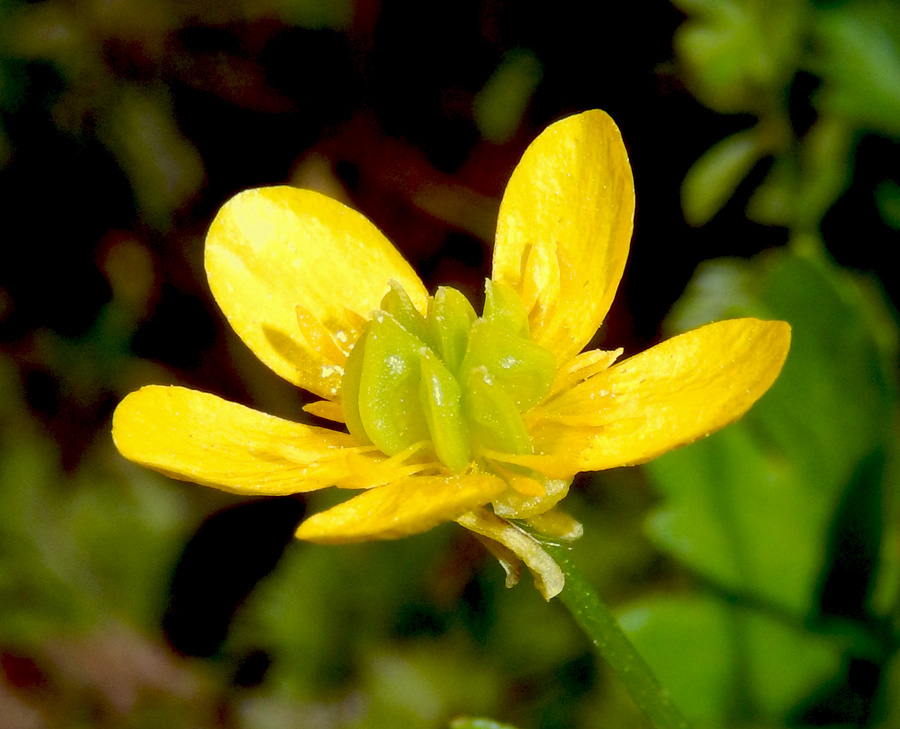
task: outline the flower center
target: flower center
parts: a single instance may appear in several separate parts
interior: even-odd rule
[[[426,317],[421,316],[399,283],[392,286],[347,359],[341,387],[343,412],[348,429],[360,442],[373,444],[389,456],[422,441],[431,441],[437,458],[454,473],[461,473],[479,452],[492,451],[516,454],[532,453],[532,445],[520,414],[544,399],[556,374],[556,359],[548,350],[530,340],[527,314],[517,292],[504,284],[487,280],[483,317],[478,317],[464,295],[452,288],[442,286],[430,300]]]

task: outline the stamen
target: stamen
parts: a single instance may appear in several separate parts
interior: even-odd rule
[[[335,422],[343,423],[345,422],[341,404],[333,401],[325,400],[320,400],[305,405],[302,409],[311,415]]]
[[[491,470],[499,476],[517,492],[527,497],[538,497],[546,495],[546,490],[542,484],[537,480],[526,475],[515,472],[503,466],[498,462],[492,460],[490,464]]]
[[[496,451],[483,451],[481,455],[485,460],[511,465],[522,466],[533,470],[554,479],[564,479],[572,477],[572,464],[565,460],[552,455],[534,454],[520,454],[504,453]]]
[[[528,519],[545,512],[554,507],[568,492],[571,479],[561,479],[543,478],[543,485],[546,493],[534,496],[525,496],[513,491],[508,491],[492,501],[493,512],[498,516],[509,519]]]
[[[335,485],[342,487],[357,488],[367,488],[384,484],[428,470],[440,465],[433,462],[404,463],[409,459],[416,457],[430,448],[428,441],[421,441],[388,458],[378,458],[382,453],[374,446],[365,448],[350,454],[347,462],[356,477]],[[371,459],[369,455],[376,456]]]
[[[578,279],[578,273],[574,264],[568,255],[565,248],[558,245],[554,245],[558,269],[560,273],[560,282],[563,289],[571,290],[571,285]]]
[[[385,464],[391,463],[392,464],[402,462],[427,451],[431,448],[431,442],[424,440],[414,443],[402,451],[400,451],[384,461]]]
[[[560,367],[544,402],[547,402],[557,395],[589,379],[595,375],[609,368],[624,352],[623,347],[613,351],[595,350],[581,353]]]
[[[539,542],[516,526],[482,508],[467,513],[457,518],[457,522],[466,528],[501,544],[523,561],[532,573],[536,586],[547,601],[562,591],[565,581],[564,574],[549,554],[544,551]]]
[[[365,328],[366,320],[361,314],[349,309],[343,308],[343,321],[341,325],[341,331],[345,332],[347,340],[340,339],[341,343],[346,345],[347,349],[351,351],[355,343]]]
[[[571,427],[598,428],[609,426],[609,416],[600,409],[595,413],[589,413],[567,414],[561,411],[542,410],[534,412],[529,420],[529,425],[533,425],[539,422],[551,422]],[[590,399],[594,400],[597,396],[607,391],[602,390],[598,393],[590,392]]]
[[[299,447],[290,443],[280,443],[274,451],[275,454],[299,465],[304,465],[314,468],[345,458],[351,452],[363,452],[374,449],[370,446],[355,446],[351,445],[333,446],[325,448],[312,444],[305,447]]]
[[[561,287],[561,259],[557,243],[552,240],[542,240],[538,243],[527,247],[527,253],[524,257],[521,284],[519,288],[523,303],[527,312],[531,331],[540,331],[555,310],[555,304],[548,303],[558,301]]]
[[[583,525],[567,513],[554,509],[545,513],[524,520],[529,527],[537,532],[539,536],[544,536],[569,542],[579,539],[583,534]]]
[[[311,348],[321,355],[326,361],[338,366],[343,366],[347,356],[344,352],[335,342],[330,331],[323,324],[320,320],[300,304],[294,306],[300,332]],[[323,375],[323,379],[327,379],[333,372]]]

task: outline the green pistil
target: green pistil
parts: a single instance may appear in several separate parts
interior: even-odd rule
[[[430,301],[427,316],[420,315],[401,286],[394,283],[347,360],[342,385],[344,417],[350,432],[363,443],[371,443],[390,456],[400,452],[417,442],[430,441],[439,460],[454,473],[461,473],[479,452],[489,450],[518,454],[531,453],[532,446],[520,415],[545,397],[557,371],[553,354],[529,339],[527,314],[516,292],[506,285],[487,280],[484,316],[479,318],[465,297],[453,288],[441,287]]]

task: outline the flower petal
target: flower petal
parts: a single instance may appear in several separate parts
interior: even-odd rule
[[[702,437],[738,419],[764,394],[779,374],[790,346],[790,326],[784,322],[743,319],[713,323],[676,337],[613,366],[532,410],[529,423],[535,446],[544,455],[507,457],[508,462],[516,462],[555,475],[622,466],[643,462]]]
[[[212,293],[235,331],[262,361],[287,380],[327,399],[335,399],[340,383],[339,363],[313,341],[322,336],[322,329],[333,337],[338,349],[345,351],[357,335],[358,314],[365,318],[378,306],[392,279],[400,283],[423,314],[426,310],[427,292],[415,272],[377,228],[361,214],[332,199],[312,191],[283,186],[244,191],[230,200],[218,213],[207,236],[205,263]]]
[[[498,496],[507,487],[501,479],[487,474],[460,476],[415,476],[369,490],[324,512],[314,515],[302,523],[296,533],[297,538],[320,543],[344,543],[380,539],[393,539],[425,531],[445,521],[450,521]]]
[[[528,312],[533,339],[556,354],[558,363],[569,359],[588,343],[607,314],[623,271],[631,239],[634,205],[634,186],[628,158],[619,129],[605,112],[595,110],[564,119],[548,127],[527,149],[511,177],[501,204],[493,262],[493,278],[512,286],[521,296]]]
[[[148,386],[128,395],[116,409],[113,421],[113,439],[122,456],[176,478],[244,494],[288,494],[329,487],[347,468],[343,455],[354,451],[355,440],[345,433],[289,422],[222,399],[213,395],[179,387]],[[288,443],[295,455],[303,450],[304,458],[287,459],[280,452]]]

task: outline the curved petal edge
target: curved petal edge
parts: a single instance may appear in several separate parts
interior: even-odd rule
[[[790,347],[791,331],[787,322],[740,319],[713,323],[675,337],[615,365],[535,409],[532,414],[536,448],[542,455],[518,457],[523,463],[555,474],[595,470],[638,464],[703,437],[738,419],[769,389],[782,369]]]
[[[493,278],[512,286],[520,295],[529,313],[533,339],[555,353],[560,363],[583,350],[601,324],[611,304],[624,269],[630,245],[635,204],[633,176],[620,130],[604,111],[593,110],[553,123],[528,147],[510,179],[501,203],[493,261]]]
[[[113,440],[120,453],[128,459],[177,479],[187,480],[233,492],[254,495],[281,495],[315,490],[329,486],[348,469],[344,455],[352,452],[356,442],[346,434],[283,420],[209,394],[180,387],[148,386],[130,394],[118,405],[113,418]]]
[[[499,478],[486,474],[459,476],[415,476],[369,490],[324,512],[312,516],[302,523],[296,532],[297,538],[318,543],[345,543],[378,539],[393,539],[425,531],[443,522],[454,520],[463,514],[492,500],[506,489],[506,484]]]

